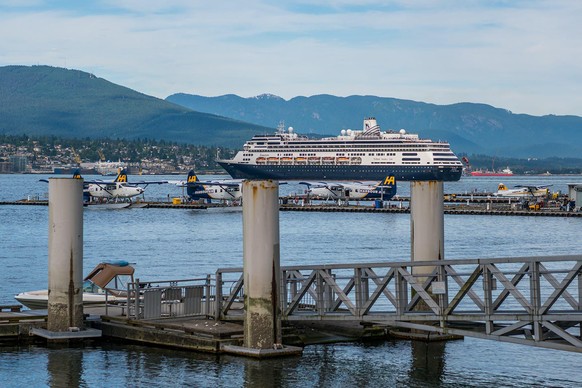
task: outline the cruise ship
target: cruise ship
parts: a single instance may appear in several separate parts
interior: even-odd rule
[[[342,130],[340,136],[316,139],[298,135],[290,126],[286,131],[281,124],[274,135],[257,135],[245,143],[242,150],[237,153],[233,159],[217,161],[234,179],[278,179],[293,180],[306,179],[329,180],[381,180],[390,175],[401,181],[428,180],[458,181],[462,173],[462,164],[456,155],[451,151],[449,143],[419,138],[418,134],[410,134],[403,130],[382,132],[375,118],[365,118],[362,130]]]

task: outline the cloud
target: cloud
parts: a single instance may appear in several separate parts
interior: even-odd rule
[[[461,3],[448,1],[347,1],[288,2],[251,0],[244,2],[173,0],[163,2],[124,0],[95,2],[89,7],[83,3],[61,1],[58,9],[49,3],[29,2],[26,6],[5,1],[0,2],[0,64],[44,64],[85,70],[116,83],[162,98],[177,92],[213,95],[230,93],[251,96],[267,92],[287,98],[324,93],[340,95],[371,94],[439,103],[479,102],[531,114],[582,114],[578,86],[582,80],[582,71],[579,67],[582,51],[577,41],[582,29],[577,19],[582,7],[576,1],[470,1]]]

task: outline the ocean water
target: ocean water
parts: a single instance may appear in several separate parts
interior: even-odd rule
[[[229,356],[218,356],[144,346],[109,344],[73,348],[17,347],[0,347],[0,386],[229,386],[283,386],[287,387],[356,386],[479,386],[582,386],[581,354],[466,338],[460,341],[428,344],[405,341],[390,341],[378,343],[346,343],[305,347],[303,357],[261,361]],[[201,210],[181,209],[152,209],[88,210],[84,211],[84,266],[87,271],[102,260],[123,259],[135,263],[137,277],[143,280],[189,278],[214,273],[218,267],[242,267],[242,213],[239,208]],[[410,217],[406,214],[280,212],[281,264],[343,263],[406,260],[410,259]],[[445,215],[445,255],[447,259],[574,254],[582,253],[582,219],[578,218]],[[0,206],[0,304],[15,304],[14,295],[20,291],[47,288],[48,234],[48,208],[43,206],[11,206]],[[516,177],[509,178],[489,177],[471,177],[445,184],[445,193],[494,191],[502,180],[508,187],[519,184],[552,184],[551,190],[566,192],[568,183],[582,183],[582,176]],[[47,186],[34,175],[0,175],[0,201],[46,196]],[[160,200],[181,195],[182,189],[169,185],[147,187],[145,199]],[[281,186],[281,193],[301,193],[305,187],[292,182]],[[399,183],[399,195],[408,196],[409,184]],[[151,179],[180,179],[156,176]],[[129,177],[137,181],[149,177]]]

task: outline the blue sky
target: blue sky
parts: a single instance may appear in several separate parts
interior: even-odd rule
[[[214,96],[232,93],[248,98],[265,92],[288,98],[320,94],[347,95],[374,95],[443,104],[462,102],[484,103],[522,113],[537,115],[554,114],[582,115],[582,43],[582,2],[575,0],[519,1],[435,1],[431,0],[399,1],[362,0],[296,1],[252,0],[241,1],[151,0],[100,0],[86,1],[0,0],[0,65],[48,65],[86,71],[113,82],[159,98],[178,92]]]

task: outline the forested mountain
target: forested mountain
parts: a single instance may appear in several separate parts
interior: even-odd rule
[[[239,147],[252,133],[270,131],[260,126],[206,113],[201,113],[115,84],[86,72],[45,66],[0,66],[0,134],[13,135],[55,136],[85,138],[157,139],[204,145]]]

